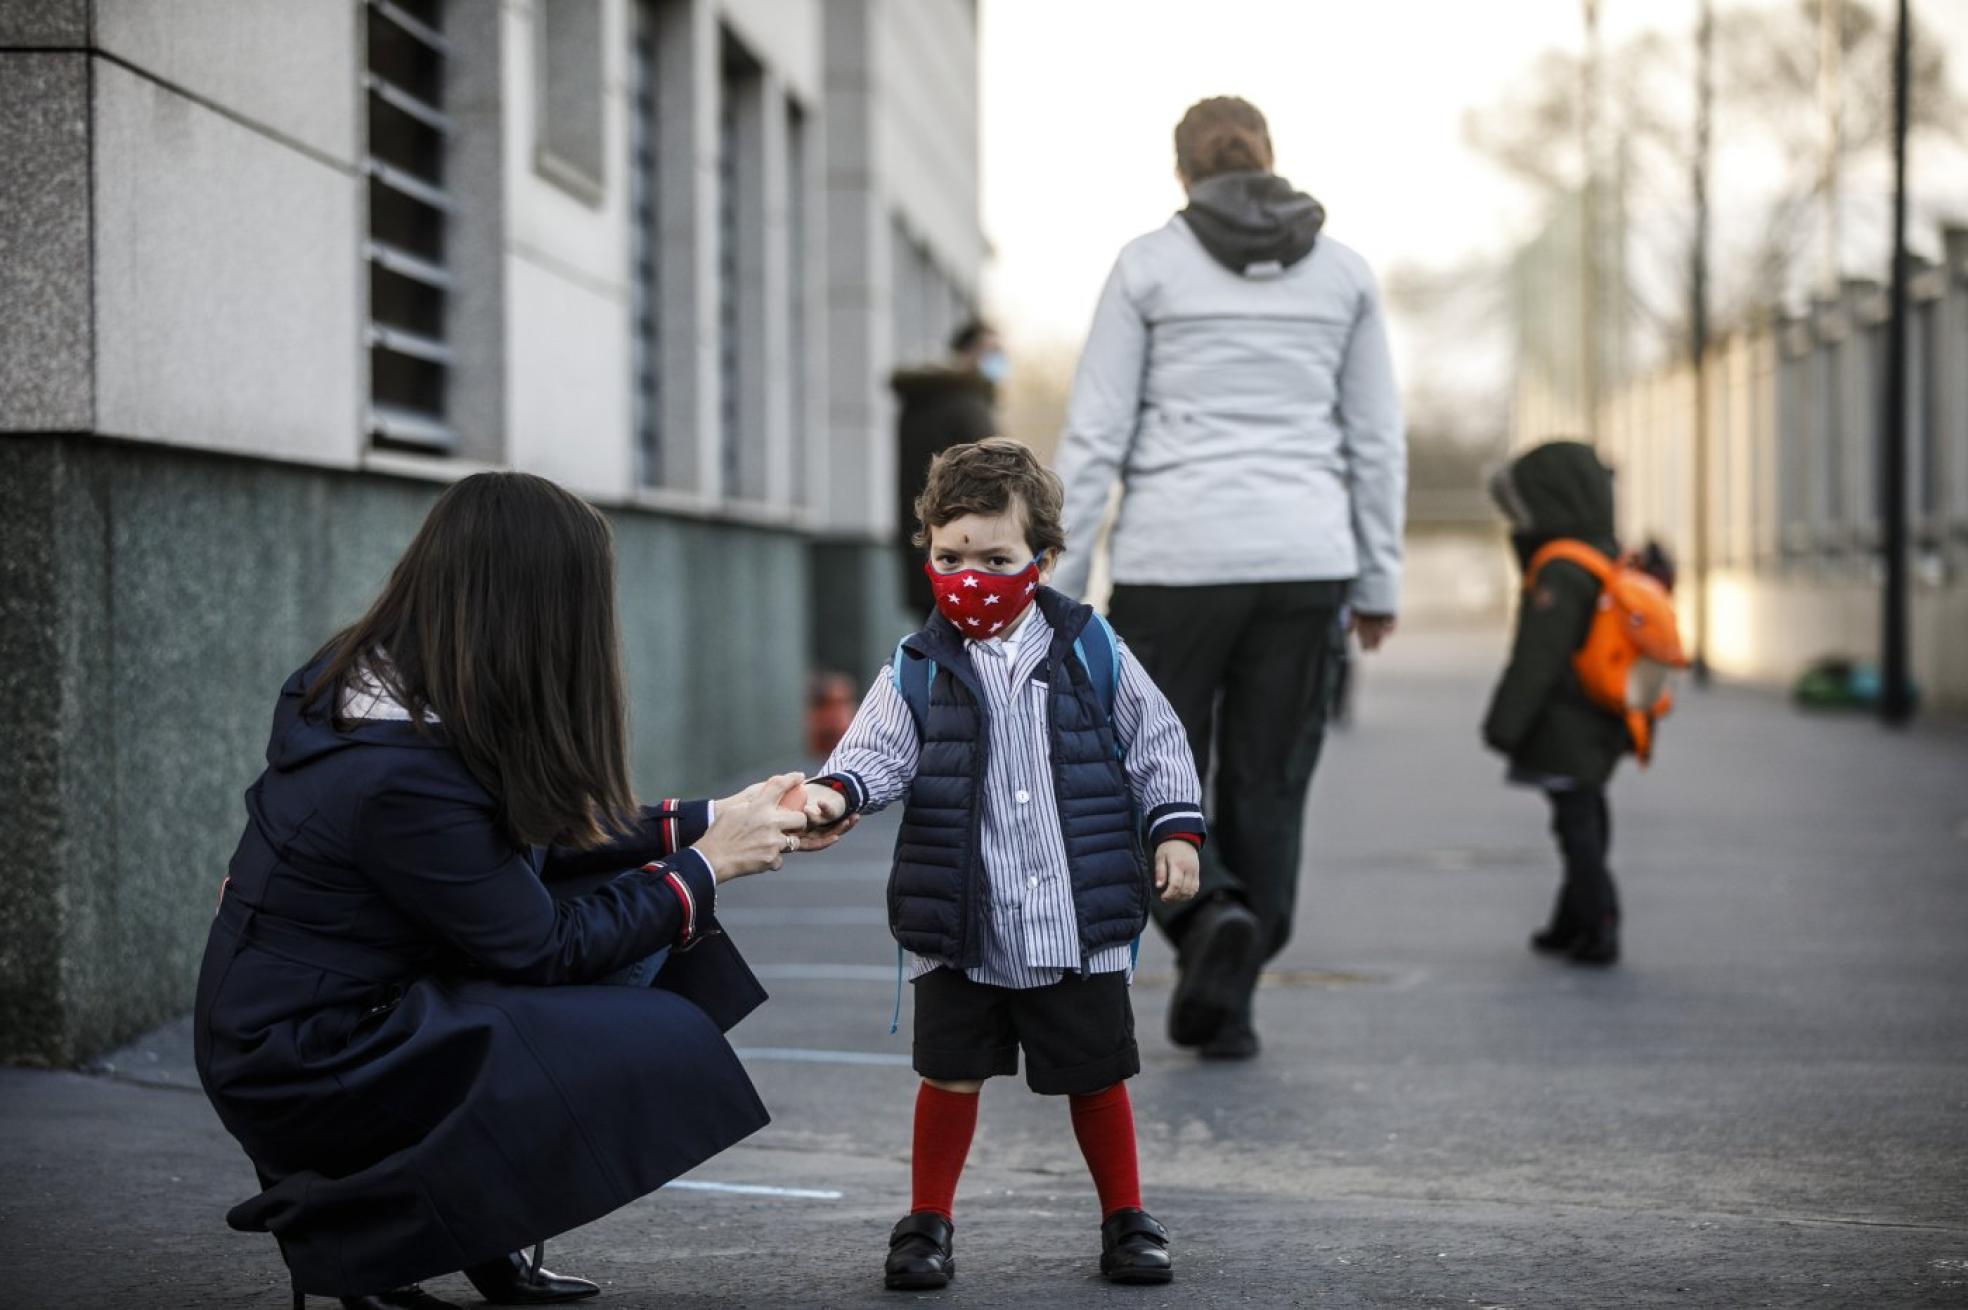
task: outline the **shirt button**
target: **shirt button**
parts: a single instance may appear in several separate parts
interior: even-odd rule
[[[1035,888],[1039,885],[1039,879],[1035,876],[1028,878],[1028,887]]]
[[[1018,804],[1023,805],[1029,803],[1031,798],[1028,790],[1020,789],[1015,792],[1015,798]]]

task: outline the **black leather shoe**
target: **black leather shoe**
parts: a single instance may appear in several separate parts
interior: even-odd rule
[[[1172,1263],[1169,1251],[1169,1235],[1164,1227],[1143,1209],[1120,1210],[1103,1222],[1101,1272],[1109,1281],[1126,1284],[1163,1284],[1172,1280]]]
[[[1202,1059],[1224,1061],[1243,1061],[1256,1058],[1260,1052],[1261,1044],[1250,1017],[1246,1014],[1233,1014],[1219,1029],[1215,1035],[1198,1050]]]
[[[1179,975],[1170,1004],[1168,1027],[1170,1041],[1179,1046],[1197,1047],[1209,1043],[1244,998],[1243,981],[1256,947],[1258,924],[1254,914],[1234,901],[1220,900],[1194,911],[1194,921],[1184,935],[1179,956]]]
[[[920,1211],[905,1216],[892,1231],[884,1272],[884,1286],[890,1290],[930,1290],[945,1287],[955,1273],[952,1222],[932,1212]]]
[[[363,1296],[339,1298],[341,1305],[349,1310],[457,1310],[455,1304],[432,1296],[413,1284],[393,1291]]]
[[[581,1278],[559,1275],[541,1267],[537,1262],[544,1254],[544,1248],[537,1248],[533,1262],[518,1253],[510,1254],[506,1259],[469,1267],[463,1273],[487,1302],[504,1305],[535,1305],[567,1302],[595,1296],[601,1291],[597,1284]]]

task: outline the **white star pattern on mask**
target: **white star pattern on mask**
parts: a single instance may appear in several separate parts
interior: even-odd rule
[[[989,630],[991,633],[995,633],[1002,629],[1005,625],[1005,623],[1001,621],[992,626]]]
[[[965,620],[966,624],[973,627],[980,626],[981,620],[976,617],[971,617]]]
[[[996,595],[987,595],[983,601],[983,605],[990,606],[999,603],[1000,597]]]
[[[967,588],[975,588],[979,585],[977,579],[972,576],[966,576],[963,580],[963,586]]]
[[[1026,594],[1031,594],[1036,590],[1037,584],[1033,583],[1027,586],[1025,590]]]

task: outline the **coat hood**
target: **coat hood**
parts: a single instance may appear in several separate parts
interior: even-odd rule
[[[895,394],[906,402],[924,401],[967,392],[974,393],[989,403],[995,399],[996,385],[980,373],[938,365],[930,365],[896,370],[890,377],[890,385]]]
[[[303,710],[307,692],[327,661],[316,661],[295,672],[282,687],[266,752],[267,765],[279,770],[295,769],[333,753],[362,744],[383,744],[418,747],[446,748],[441,726],[427,725],[421,729],[406,720],[358,720],[338,729],[322,704]]]
[[[1488,486],[1493,499],[1511,523],[1515,536],[1538,543],[1557,538],[1579,539],[1609,552],[1615,540],[1613,475],[1591,446],[1575,441],[1551,441],[1538,446],[1495,471]]]
[[[1274,275],[1305,257],[1314,247],[1325,218],[1324,208],[1315,198],[1295,190],[1287,180],[1273,173],[1252,171],[1221,174],[1192,185],[1182,219],[1212,257],[1225,267],[1243,276]]]

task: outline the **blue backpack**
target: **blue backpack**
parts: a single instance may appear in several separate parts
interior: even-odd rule
[[[1119,650],[1117,638],[1107,620],[1095,612],[1075,643],[1074,649],[1112,723],[1119,675]],[[893,684],[909,708],[920,735],[926,722],[932,686],[938,671],[937,663],[932,659],[908,657],[899,642],[891,660],[891,673]]]

